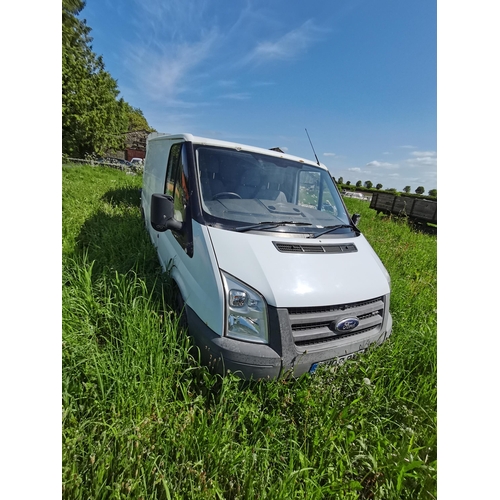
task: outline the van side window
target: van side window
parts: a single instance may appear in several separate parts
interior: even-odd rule
[[[187,214],[189,198],[188,167],[185,148],[182,143],[172,145],[170,152],[167,168],[164,193],[173,197],[174,201],[174,218],[181,222],[186,222],[188,218]],[[174,232],[173,234],[181,246],[186,250],[188,243],[187,232],[181,234]]]
[[[177,169],[182,143],[172,145],[170,152],[167,168],[166,176],[164,193],[173,197],[174,195],[175,176]]]
[[[188,205],[189,195],[188,175],[186,154],[183,146],[175,171],[174,178],[174,202],[175,218],[180,221],[184,222],[186,219],[186,210]]]

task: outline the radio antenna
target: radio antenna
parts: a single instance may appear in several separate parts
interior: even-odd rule
[[[307,129],[305,129],[307,135],[313,151],[315,157],[317,162],[318,166],[320,166],[320,163],[315,151],[311,140],[308,133]]]

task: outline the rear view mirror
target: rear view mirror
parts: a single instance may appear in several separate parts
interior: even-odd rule
[[[154,229],[159,232],[163,232],[170,229],[179,232],[181,232],[183,228],[182,222],[178,221],[174,218],[174,201],[172,196],[163,194],[153,194],[151,200],[150,220],[153,228]]]
[[[353,214],[352,219],[353,224],[356,226],[357,226],[361,217],[361,215],[359,214]]]

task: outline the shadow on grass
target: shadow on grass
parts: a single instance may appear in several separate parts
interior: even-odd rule
[[[140,207],[140,190],[136,188],[122,188],[118,189],[109,191],[103,195],[101,199],[105,202],[115,207],[118,206],[136,207]]]
[[[140,191],[136,188],[121,188],[106,192],[101,198],[104,205],[108,204],[111,209],[102,208],[83,224],[77,237],[74,250],[77,257],[86,254],[89,261],[95,261],[94,270],[97,276],[108,270],[125,273],[131,270],[135,271],[139,277],[149,282],[152,277],[157,278],[161,271],[157,258],[156,251],[151,242],[140,213]]]
[[[138,210],[133,212],[129,211],[113,215],[101,210],[85,221],[76,240],[75,254],[82,256],[87,253],[89,261],[95,261],[94,270],[97,274],[101,274],[106,269],[123,273],[133,270],[142,278],[147,279],[158,274],[160,270],[155,250],[151,243],[145,230],[143,221]]]
[[[412,228],[414,231],[426,234],[435,235],[437,234],[437,225],[434,225],[429,223],[412,220],[411,219],[407,222]]]

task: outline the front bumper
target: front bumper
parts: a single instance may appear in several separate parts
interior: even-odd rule
[[[338,338],[304,348],[295,345],[287,310],[279,308],[269,307],[270,345],[250,343],[222,337],[211,330],[198,316],[193,310],[186,306],[190,334],[200,351],[201,362],[214,371],[223,374],[231,371],[244,378],[254,380],[289,376],[298,377],[310,371],[314,364],[345,357],[363,351],[373,344],[381,344],[392,334],[392,317],[388,311],[381,329]]]

